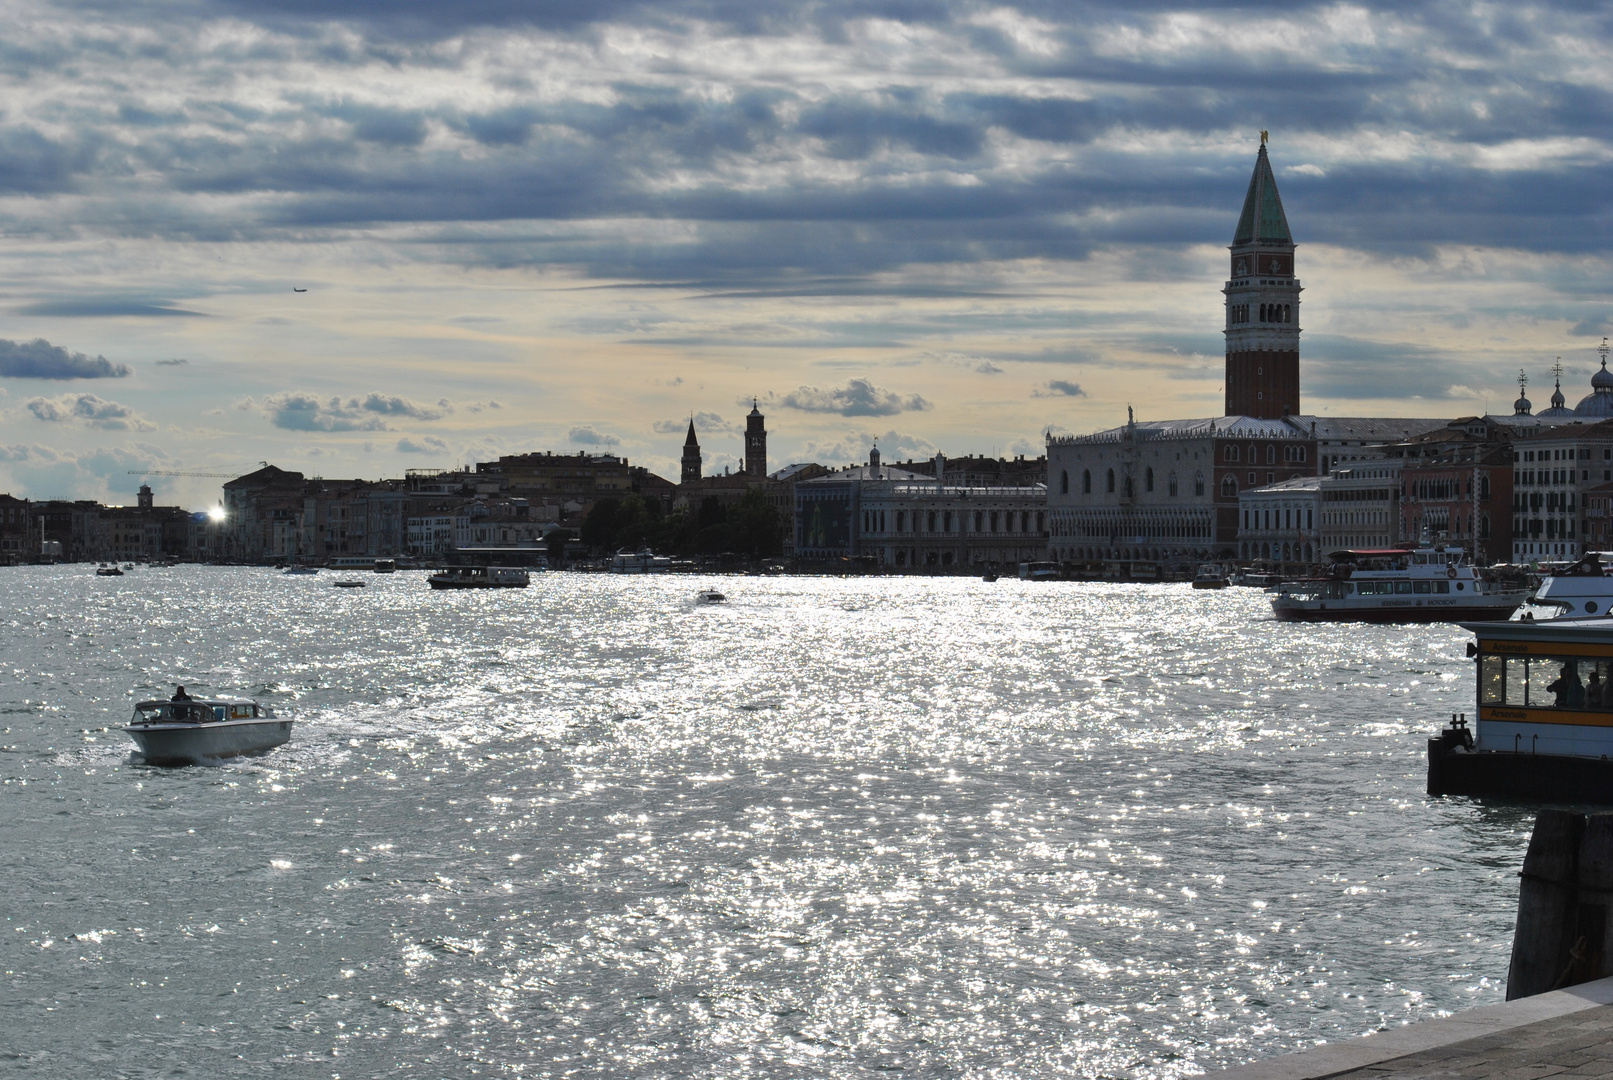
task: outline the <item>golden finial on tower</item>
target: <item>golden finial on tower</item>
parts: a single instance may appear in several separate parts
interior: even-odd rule
[[[1268,130],[1262,129],[1260,132],[1260,141],[1262,146],[1264,146],[1268,143],[1269,134]]]

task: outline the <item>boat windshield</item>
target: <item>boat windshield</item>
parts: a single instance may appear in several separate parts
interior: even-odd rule
[[[223,710],[222,706],[215,707],[195,701],[175,702],[142,702],[136,708],[136,718],[138,722],[201,723],[223,718],[220,714]]]

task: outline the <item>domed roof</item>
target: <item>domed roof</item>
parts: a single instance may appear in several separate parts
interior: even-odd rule
[[[1539,414],[1543,418],[1571,417],[1575,415],[1575,411],[1567,408],[1565,396],[1561,393],[1560,381],[1554,390],[1551,400],[1551,407]]]
[[[1593,392],[1580,401],[1574,411],[1575,416],[1603,418],[1613,417],[1613,374],[1607,371],[1604,359],[1602,368],[1591,377]]]
[[[1530,414],[1532,407],[1532,402],[1526,397],[1521,395],[1519,399],[1514,404],[1515,415],[1526,415]]]

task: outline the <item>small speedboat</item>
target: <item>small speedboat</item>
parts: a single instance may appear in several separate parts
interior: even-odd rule
[[[707,604],[722,603],[726,602],[726,596],[721,592],[713,588],[708,588],[700,591],[697,595],[697,603]]]
[[[367,582],[360,580],[338,580],[332,583],[335,588],[362,588],[366,587]]]
[[[271,709],[246,698],[186,698],[138,702],[131,723],[123,729],[132,737],[146,763],[160,765],[188,764],[261,752],[289,742],[293,721],[276,717]]]
[[[1213,564],[1202,564],[1192,582],[1192,589],[1225,589],[1229,583],[1228,579],[1220,566]]]
[[[100,564],[95,572],[96,576],[123,576],[124,572],[116,565]]]
[[[284,574],[298,576],[314,575],[318,573],[318,568],[306,566],[293,566],[284,570]]]

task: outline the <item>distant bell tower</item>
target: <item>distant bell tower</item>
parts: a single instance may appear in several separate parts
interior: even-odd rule
[[[702,458],[692,419],[691,417],[682,455],[681,470],[681,483],[686,485],[698,482],[701,478]]]
[[[152,510],[154,501],[153,492],[149,484],[142,484],[138,492],[138,508],[144,510]]]
[[[1255,167],[1231,248],[1231,278],[1225,283],[1226,314],[1225,414],[1274,419],[1300,412],[1299,347],[1300,282],[1294,275],[1294,245],[1266,150],[1267,133],[1263,130]]]
[[[766,444],[767,436],[764,424],[764,416],[759,411],[756,399],[753,398],[753,408],[748,415],[745,436],[745,471],[747,475],[757,478],[765,478],[767,474],[767,453]]]

